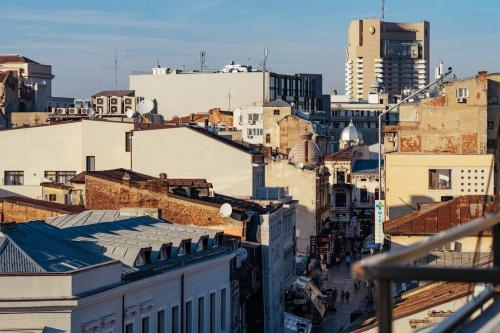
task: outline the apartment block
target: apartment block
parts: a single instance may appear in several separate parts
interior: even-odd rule
[[[430,22],[423,21],[415,23],[398,23],[386,22],[374,18],[353,21],[349,24],[347,54],[345,68],[345,91],[351,101],[367,100],[371,84],[375,81],[379,81],[390,96],[401,95],[404,90],[415,90],[423,87],[428,83],[429,77],[430,45]]]

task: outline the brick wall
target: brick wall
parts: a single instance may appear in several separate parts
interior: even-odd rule
[[[118,209],[128,207],[161,208],[161,218],[177,224],[190,224],[200,226],[234,226],[232,234],[236,234],[235,230],[241,230],[244,223],[230,218],[224,218],[219,215],[219,206],[212,206],[198,202],[194,199],[179,197],[168,193],[167,188],[161,188],[153,183],[139,188],[132,185],[127,186],[120,183],[86,175],[86,209]]]
[[[0,202],[0,222],[24,222],[36,220],[44,220],[50,217],[62,215],[62,213],[22,205],[8,202],[4,201],[5,202]]]

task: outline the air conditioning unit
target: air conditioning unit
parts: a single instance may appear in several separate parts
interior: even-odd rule
[[[65,108],[57,108],[56,111],[56,113],[62,115],[67,114],[67,109]]]
[[[68,108],[68,114],[73,115],[78,115],[79,113],[77,108],[71,107],[72,108]]]
[[[56,114],[57,112],[56,113],[56,108],[51,108],[51,112],[52,114]]]
[[[124,111],[125,110],[130,109],[135,110],[136,108],[136,97],[129,96],[125,96],[123,99],[123,104],[125,107]]]
[[[118,106],[115,105],[111,105],[110,108],[110,112],[113,113],[117,113],[118,111]]]
[[[84,115],[88,115],[88,108],[80,108],[80,114]]]
[[[249,123],[251,125],[255,125],[255,120],[249,120],[248,124]]]
[[[457,97],[457,102],[460,103],[465,103],[467,101],[466,98],[462,97]]]
[[[246,137],[252,139],[253,137],[253,135],[249,135]]]

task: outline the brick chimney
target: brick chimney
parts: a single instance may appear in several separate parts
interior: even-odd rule
[[[128,172],[125,172],[122,177],[122,185],[127,186],[125,187],[129,187],[130,185],[130,174],[129,176]]]

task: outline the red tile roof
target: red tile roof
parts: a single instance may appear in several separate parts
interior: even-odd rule
[[[352,146],[341,151],[331,154],[325,156],[325,161],[350,161],[352,160],[353,152],[354,147]]]
[[[86,210],[85,208],[79,206],[67,205],[62,204],[48,201],[34,199],[26,197],[12,196],[7,197],[1,197],[0,202],[7,202],[23,206],[27,206],[44,210],[56,212],[66,214],[76,214]]]
[[[26,57],[20,55],[6,54],[4,55],[0,55],[0,64],[9,63],[28,63],[39,64],[39,63],[33,60]]]
[[[469,222],[474,219],[495,211],[499,211],[499,201],[494,197],[474,195],[475,196],[463,196],[450,201],[434,203],[428,208],[415,211],[395,219],[384,222],[384,233],[395,235],[401,234],[416,235],[424,235],[433,234]]]

